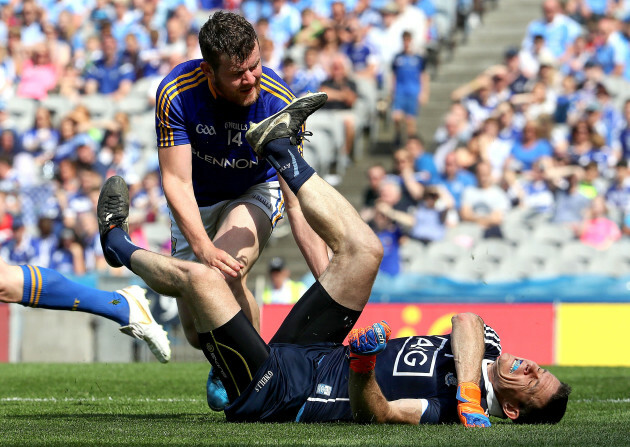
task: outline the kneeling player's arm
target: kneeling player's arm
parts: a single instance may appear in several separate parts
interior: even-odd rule
[[[389,402],[382,393],[381,389],[375,379],[374,372],[364,373],[358,373],[350,370],[349,375],[349,389],[350,403],[354,420],[361,423],[380,423],[419,424],[423,410],[422,400],[418,399],[403,399]]]

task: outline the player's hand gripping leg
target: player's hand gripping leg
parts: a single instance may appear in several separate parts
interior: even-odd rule
[[[463,382],[459,384],[457,391],[457,400],[459,401],[457,407],[460,420],[465,427],[490,427],[491,425],[488,417],[480,404],[481,394],[479,386],[472,382]]]
[[[391,334],[390,326],[384,321],[369,326],[363,328],[353,329],[348,336],[350,351],[350,367],[354,372],[361,373],[368,373],[374,369],[376,361],[376,355],[384,350]]]

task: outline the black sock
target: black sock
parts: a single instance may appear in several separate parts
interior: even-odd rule
[[[197,333],[203,353],[212,365],[215,378],[219,378],[225,387],[230,402],[234,401],[244,390],[249,384],[260,366],[264,363],[268,356],[269,348],[256,331],[241,310],[229,321],[215,330],[205,333]]]
[[[297,146],[292,145],[289,138],[274,139],[265,145],[266,159],[269,161],[279,174],[287,183],[290,189],[296,194],[300,188],[316,171],[305,161]]]
[[[133,271],[131,267],[131,256],[136,250],[140,250],[141,248],[132,243],[127,233],[120,228],[116,227],[109,231],[105,236],[103,247],[104,251],[107,251],[107,255],[117,258],[121,264],[125,265],[128,269]]]

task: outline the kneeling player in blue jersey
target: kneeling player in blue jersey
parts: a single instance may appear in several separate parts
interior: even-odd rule
[[[121,332],[146,342],[157,359],[163,363],[169,362],[171,355],[170,345],[166,332],[154,319],[149,308],[149,303],[145,296],[146,291],[137,285],[113,292],[100,290],[83,285],[70,280],[54,270],[33,265],[9,265],[0,257],[0,302],[21,304],[26,307],[85,312],[104,317],[121,324]]]
[[[112,177],[105,184],[99,198],[98,213],[101,239],[107,261],[113,265],[124,265],[140,276],[157,292],[182,298],[182,291],[187,290],[186,303],[191,309],[202,349],[225,387],[230,403],[224,410],[228,421],[293,421],[316,422],[343,420],[374,421],[392,423],[435,423],[461,420],[467,426],[489,426],[485,410],[517,420],[555,422],[563,416],[569,389],[550,373],[541,369],[533,362],[501,354],[498,337],[477,317],[466,314],[454,319],[454,331],[450,336],[412,337],[392,341],[376,359],[368,357],[380,351],[386,326],[380,325],[380,338],[374,328],[351,334],[352,349],[340,345],[352,328],[369,298],[383,253],[379,240],[348,202],[332,187],[322,180],[297,152],[294,135],[305,116],[298,117],[290,111],[281,111],[257,124],[252,124],[246,136],[254,150],[273,165],[297,197],[307,222],[334,252],[327,268],[293,308],[269,344],[263,341],[234,299],[226,299],[225,283],[215,284],[208,279],[208,267],[201,264],[169,258],[141,249],[130,242],[125,231],[129,202],[127,187],[121,177]],[[348,361],[348,357],[366,356],[366,358]]]

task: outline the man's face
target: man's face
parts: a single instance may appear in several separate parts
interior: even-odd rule
[[[250,106],[257,100],[261,89],[260,84],[262,73],[262,67],[259,47],[257,42],[251,54],[241,65],[229,60],[226,56],[222,56],[220,65],[216,71],[211,69],[206,63],[206,68],[201,67],[209,77],[217,93],[232,103],[242,106]]]
[[[494,390],[501,402],[504,412],[507,402],[521,409],[525,403],[540,408],[545,405],[553,395],[560,388],[560,381],[552,374],[531,360],[519,358],[504,352],[496,361],[492,370],[490,379]],[[506,412],[509,418],[511,413]]]

